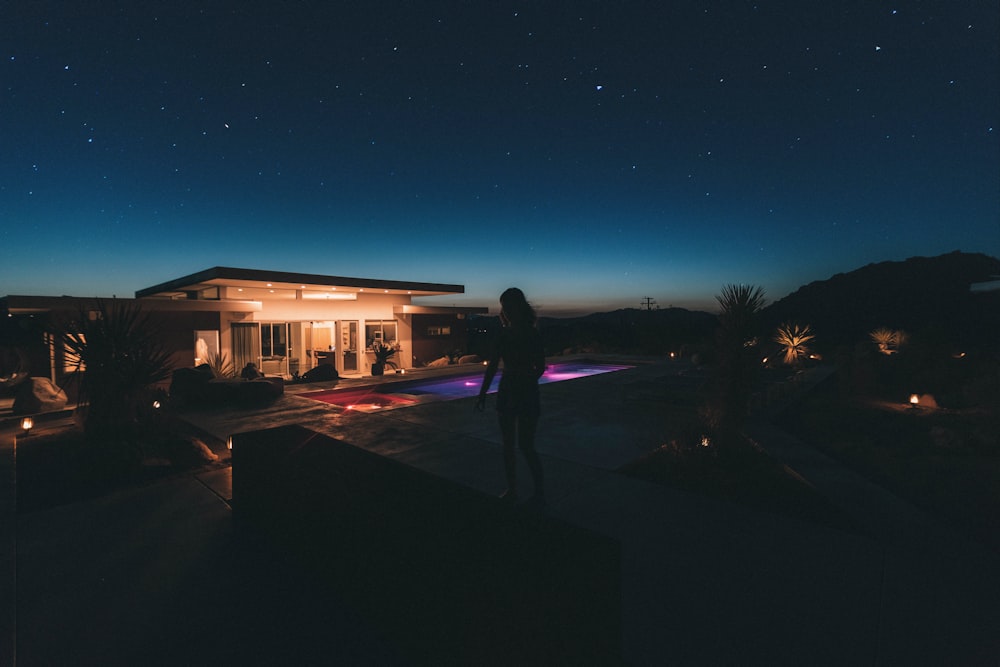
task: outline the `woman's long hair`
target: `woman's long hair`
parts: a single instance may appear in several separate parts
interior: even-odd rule
[[[503,313],[510,322],[512,326],[524,326],[531,327],[535,326],[537,318],[534,308],[528,302],[523,292],[519,288],[511,287],[504,291],[500,298]]]

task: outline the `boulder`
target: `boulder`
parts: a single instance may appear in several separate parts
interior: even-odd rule
[[[331,381],[339,379],[338,373],[335,367],[330,364],[322,364],[305,372],[297,381],[305,383],[325,381]]]
[[[448,357],[442,357],[428,363],[427,367],[431,368],[444,367],[449,365],[450,361]]]
[[[482,362],[482,359],[478,355],[472,354],[461,356],[458,360],[458,364],[478,364]]]
[[[21,383],[16,392],[12,410],[15,415],[20,415],[63,410],[68,400],[66,393],[47,378],[33,377]]]

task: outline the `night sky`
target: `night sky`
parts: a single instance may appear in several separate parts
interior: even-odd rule
[[[217,265],[346,276],[463,284],[467,295],[427,303],[489,305],[510,285],[520,286],[545,315],[638,307],[644,296],[667,305],[715,310],[714,296],[725,283],[758,283],[774,301],[806,283],[876,262],[962,250],[1000,256],[999,11],[996,0],[921,2],[394,2],[0,2],[0,294],[132,295],[136,290]]]

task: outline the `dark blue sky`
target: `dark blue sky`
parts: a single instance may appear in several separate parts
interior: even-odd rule
[[[466,285],[466,297],[440,301],[493,306],[503,288],[517,284],[546,313],[637,307],[646,295],[660,304],[711,309],[723,283],[760,283],[774,301],[803,284],[874,262],[960,250],[1000,256],[1000,147],[997,136],[1000,11],[996,2],[398,2],[242,2],[7,2],[0,5],[0,221],[0,294],[130,295],[137,289],[216,265]]]

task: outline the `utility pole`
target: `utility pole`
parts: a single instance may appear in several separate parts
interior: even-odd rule
[[[641,304],[647,311],[651,311],[656,303],[656,301],[650,297],[646,296],[647,297],[643,297],[643,300]]]

